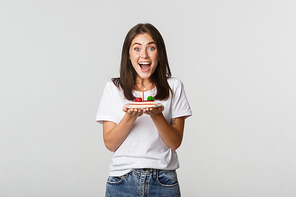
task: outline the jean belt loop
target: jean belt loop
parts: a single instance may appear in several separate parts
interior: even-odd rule
[[[153,169],[153,176],[155,179],[158,172],[158,170],[157,169]]]

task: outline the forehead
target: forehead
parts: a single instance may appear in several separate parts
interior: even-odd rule
[[[132,44],[137,43],[141,44],[145,44],[149,43],[154,42],[154,41],[151,35],[147,33],[142,33],[144,34],[139,34],[134,37],[132,41]]]

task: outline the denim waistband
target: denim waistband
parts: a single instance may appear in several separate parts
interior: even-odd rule
[[[133,169],[130,173],[139,174],[137,175],[144,174],[153,174],[153,176],[155,176],[159,173],[157,172],[164,171],[176,171],[174,170],[164,170],[160,169],[148,168],[135,168],[137,169]]]
[[[136,174],[142,174],[144,173],[149,174],[147,173],[156,174],[158,171],[158,169],[148,168],[136,168],[135,170],[134,168],[132,172]]]

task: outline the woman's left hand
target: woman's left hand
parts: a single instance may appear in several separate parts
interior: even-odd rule
[[[162,113],[163,109],[164,111],[164,106],[162,105],[156,108],[145,108],[143,109],[143,113],[147,114],[148,115],[156,115]]]

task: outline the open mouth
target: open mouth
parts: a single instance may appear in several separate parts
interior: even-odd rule
[[[139,65],[142,72],[146,72],[149,71],[150,67],[151,67],[151,63],[147,62],[140,62]]]

